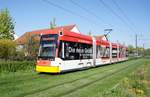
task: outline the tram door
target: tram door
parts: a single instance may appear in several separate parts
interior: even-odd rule
[[[93,36],[93,66],[96,66],[96,40]]]

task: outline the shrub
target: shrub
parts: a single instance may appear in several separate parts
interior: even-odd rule
[[[7,39],[0,39],[0,58],[7,60],[14,56],[16,49],[16,45],[14,41]]]
[[[27,71],[34,70],[35,64],[35,62],[33,61],[3,61],[5,62],[0,62],[0,72],[10,72],[23,71]]]

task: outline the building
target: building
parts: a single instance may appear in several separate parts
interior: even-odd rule
[[[17,45],[22,45],[22,46],[27,43],[30,39],[30,38],[38,36],[42,34],[47,33],[51,31],[55,31],[58,32],[64,30],[70,31],[78,33],[80,33],[80,32],[76,25],[70,25],[66,26],[63,26],[57,27],[53,29],[43,29],[39,30],[31,31],[25,33],[17,39],[15,40]],[[39,39],[38,37],[37,39]]]
[[[69,25],[65,26],[62,26],[56,27],[53,29],[48,28],[50,29],[43,29],[39,30],[31,31],[25,33],[17,39],[15,41],[17,45],[18,50],[25,49],[25,56],[30,55],[31,52],[29,50],[31,49],[27,50],[28,49],[27,45],[32,42],[33,38],[35,38],[33,39],[39,41],[40,39],[40,35],[43,34],[48,33],[52,31],[53,32],[59,32],[57,33],[64,31],[69,31],[78,33],[82,34],[81,33],[77,26],[75,25]],[[108,39],[104,36],[106,35],[101,35],[99,36],[95,36],[93,37],[97,38],[104,40],[106,40]]]
[[[64,30],[67,31],[65,30],[73,32],[80,33],[80,32],[77,26],[75,25],[68,25],[66,26],[60,26],[53,29],[43,29],[39,30],[31,31],[25,33],[21,36],[15,40],[15,41],[17,45],[17,49],[20,50],[26,48],[26,44],[30,43],[31,42],[32,42],[33,37],[35,41],[36,40],[39,41],[40,39],[40,35],[46,33],[53,31],[56,32],[54,31],[59,32]],[[26,52],[25,55],[28,55],[28,52]]]

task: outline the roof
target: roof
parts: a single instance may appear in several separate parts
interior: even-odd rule
[[[98,40],[103,40],[108,41],[106,36],[104,35],[98,35],[100,36],[96,36],[94,37]]]
[[[42,34],[49,32],[50,31],[57,32],[61,30],[65,30],[69,31],[73,29],[74,26],[75,28],[75,25],[68,25],[66,26],[60,26],[53,29],[43,29],[39,30],[31,31],[28,33],[37,34],[41,34],[44,33]]]
[[[65,26],[60,26],[53,29],[44,29],[31,31],[24,33],[22,36],[15,40],[17,44],[25,44],[29,38],[30,37],[34,35],[38,35],[51,32],[58,32],[62,30],[69,31],[73,29],[76,25],[69,25]],[[38,39],[38,38],[37,37],[37,39]]]
[[[68,41],[77,42],[83,43],[92,44],[92,37],[87,35],[82,34],[70,31],[64,31],[63,34],[63,36],[60,36],[59,39],[62,40]]]
[[[101,39],[106,36],[102,35],[98,35],[100,36],[95,36],[96,39]]]

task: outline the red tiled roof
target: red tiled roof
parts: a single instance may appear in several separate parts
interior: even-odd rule
[[[59,30],[66,30],[69,31],[72,30],[75,25],[68,25],[68,26],[60,26],[53,29],[41,29],[41,30],[30,31],[29,33],[32,33],[32,34],[42,34],[42,33],[46,33],[46,32],[53,31],[53,32],[58,32]],[[28,32],[27,33],[28,33]]]
[[[29,38],[33,35],[38,35],[44,33],[42,34],[47,33],[51,31],[56,32],[57,32],[61,30],[65,30],[69,31],[73,29],[74,26],[75,28],[75,25],[69,25],[67,26],[60,26],[53,29],[44,29],[32,31],[24,33],[23,35],[16,40],[15,40],[17,44],[25,44],[27,42],[28,38]],[[37,39],[39,39],[38,36]]]
[[[98,39],[103,39],[101,38],[105,37],[105,35],[98,35],[100,36],[95,36],[97,40]]]

